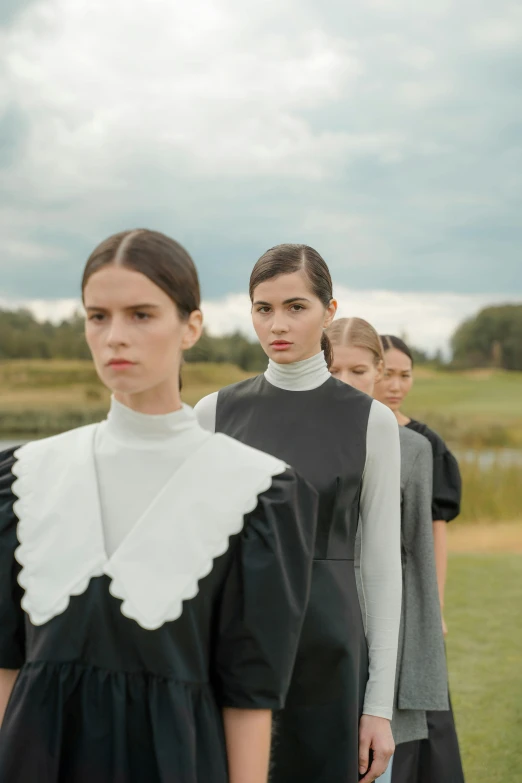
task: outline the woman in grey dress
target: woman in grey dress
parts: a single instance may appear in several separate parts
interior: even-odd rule
[[[429,443],[421,435],[401,426],[400,430],[401,456],[401,541],[403,576],[403,597],[394,711],[392,729],[396,745],[407,742],[424,739],[428,736],[427,711],[448,710],[447,683],[443,638],[438,596],[431,521],[432,471],[433,460]],[[375,384],[382,375],[384,358],[382,346],[378,334],[368,322],[359,318],[345,318],[334,321],[327,331],[333,350],[332,375],[373,397]],[[379,780],[383,783],[391,780],[392,760],[386,773]],[[365,614],[364,593],[358,578],[359,593],[364,618]],[[360,536],[356,542],[356,553],[360,557]]]
[[[448,523],[457,517],[460,511],[461,491],[461,477],[457,461],[441,437],[425,424],[409,417],[402,412],[402,406],[413,384],[413,358],[410,350],[403,340],[393,335],[382,335],[381,339],[385,356],[385,370],[383,378],[376,387],[376,398],[388,406],[395,414],[401,430],[411,430],[423,436],[431,445],[433,457],[432,524],[440,605],[443,612],[447,562],[446,528]],[[394,758],[393,783],[464,783],[464,774],[454,716],[450,702],[449,709],[442,711],[429,711],[428,716],[428,738],[401,744]],[[446,628],[443,620],[444,633]]]

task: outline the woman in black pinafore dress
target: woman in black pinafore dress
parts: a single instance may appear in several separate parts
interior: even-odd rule
[[[270,362],[267,373],[223,389],[199,402],[195,411],[204,427],[227,435],[286,460],[319,491],[319,512],[311,593],[286,707],[277,718],[270,780],[277,783],[357,783],[360,777],[367,783],[383,773],[394,747],[389,724],[392,714],[402,581],[400,554],[400,457],[397,425],[390,411],[366,395],[331,377],[321,346],[323,331],[336,313],[327,265],[311,247],[285,244],[268,251],[255,266],[251,279],[254,327]],[[362,574],[367,603],[366,637],[355,582],[354,545],[358,524],[362,527],[363,553]]]

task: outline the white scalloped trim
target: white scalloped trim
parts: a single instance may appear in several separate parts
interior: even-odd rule
[[[18,547],[14,555],[22,567],[18,579],[25,592],[21,605],[35,625],[42,625],[67,609],[71,597],[85,593],[92,578],[106,574],[111,580],[110,593],[122,601],[121,612],[150,631],[182,615],[183,602],[197,596],[200,580],[210,573],[215,559],[228,551],[230,537],[242,531],[245,516],[256,508],[258,496],[270,488],[273,477],[288,469],[285,463],[221,434],[213,435],[178,470],[109,560],[105,553],[94,461],[93,443],[96,424],[24,446],[15,453],[13,493],[18,497],[13,507],[18,519]]]
[[[112,595],[122,601],[121,612],[127,617],[136,621],[145,629],[152,630],[159,628],[166,622],[173,621],[179,618],[183,611],[183,602],[193,598],[199,593],[199,582],[212,571],[214,561],[228,550],[230,539],[233,535],[240,533],[244,525],[244,516],[254,511],[258,503],[258,496],[270,488],[274,476],[284,471],[287,466],[281,462],[275,472],[263,477],[250,499],[242,509],[229,509],[230,517],[227,528],[218,544],[209,548],[206,559],[200,565],[195,567],[194,573],[190,574],[186,587],[168,603],[159,617],[153,619],[149,616],[145,617],[143,613],[135,606],[132,596],[128,594],[122,582],[112,568],[110,562],[105,568],[105,572],[111,579],[110,591]]]
[[[60,454],[63,448],[70,457],[71,433],[66,433],[62,436],[56,436],[22,446],[14,454],[16,460],[11,471],[17,477],[11,488],[17,499],[13,505],[14,512],[18,519],[17,530],[17,537],[19,544],[14,554],[17,561],[22,567],[18,575],[18,582],[25,592],[21,602],[22,608],[26,611],[34,625],[42,625],[66,610],[72,597],[85,592],[92,578],[103,574],[106,558],[102,546],[97,549],[87,561],[81,564],[80,573],[70,580],[65,593],[60,590],[58,595],[43,608],[34,599],[41,586],[42,560],[35,551],[33,538],[36,533],[41,535],[44,522],[39,501],[38,483],[45,492],[45,477],[54,464],[53,455]],[[92,442],[93,425],[73,431],[77,442],[80,438],[83,443]],[[54,561],[48,566],[58,566]],[[68,515],[72,516],[69,508]]]

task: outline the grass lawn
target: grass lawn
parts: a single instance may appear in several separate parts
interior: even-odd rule
[[[464,471],[465,499],[463,517],[468,524],[453,523],[448,530],[451,555],[445,615],[449,626],[448,649],[451,686],[468,783],[522,783],[522,524],[503,522],[522,518],[521,470],[496,463],[485,474],[471,463]],[[522,373],[485,372],[453,373],[435,372],[419,367],[407,412],[426,421],[454,444],[488,449],[497,446],[522,446]],[[99,383],[90,362],[19,362],[0,362],[0,436],[25,433],[28,437],[59,431],[105,417],[109,394]],[[192,405],[206,394],[249,376],[231,365],[187,364],[183,370],[184,400]],[[476,519],[498,520],[495,525],[473,525]]]
[[[454,445],[484,448],[509,446],[522,448],[522,374],[483,370],[458,373],[441,372],[419,367],[416,371],[415,384],[405,411],[411,415],[427,422]],[[108,394],[98,381],[91,362],[51,360],[0,361],[0,434],[14,431],[39,433],[62,430],[87,420],[100,418],[108,404]],[[183,369],[183,399],[192,406],[204,395],[247,377],[247,373],[230,364],[187,363]]]
[[[449,631],[447,643],[452,696],[468,783],[522,783],[522,555],[509,553],[481,554],[452,553],[450,557],[450,564],[446,603],[446,614]],[[522,524],[518,528],[522,540]]]
[[[439,372],[420,366],[416,371],[415,385],[405,411],[427,422],[449,440],[450,445],[475,449],[509,446],[522,447],[522,374],[483,370],[461,373]],[[15,440],[52,434],[103,419],[109,406],[109,392],[99,383],[91,361],[33,360],[0,361],[0,440]],[[486,473],[478,463],[469,462],[463,463],[464,494],[461,521],[522,519],[521,469],[519,465],[506,466],[494,460]],[[249,374],[230,364],[204,363],[187,363],[183,368],[183,400],[192,406],[205,395],[248,377]]]
[[[463,372],[440,372],[418,367],[415,372],[415,384],[403,410],[408,414],[427,422],[448,440],[473,447],[492,447],[501,446],[522,447],[522,373],[514,372],[479,370]]]

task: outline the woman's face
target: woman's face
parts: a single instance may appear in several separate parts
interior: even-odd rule
[[[280,364],[287,364],[304,360],[316,355],[321,349],[321,339],[324,329],[330,325],[335,315],[337,304],[333,299],[327,308],[311,290],[309,280],[303,270],[288,274],[283,274],[259,284],[255,289],[253,294],[252,317],[255,330],[262,347],[269,358]]]
[[[121,266],[109,265],[103,267],[89,278],[84,291],[84,304],[87,315],[85,334],[99,378],[117,396],[142,394],[153,391],[174,391],[179,389],[179,374],[182,351],[195,345],[201,333],[201,312],[196,310],[186,320],[180,318],[176,305],[166,293],[142,273]]]
[[[413,383],[412,370],[412,362],[404,353],[394,348],[385,351],[385,360],[384,373],[382,379],[376,384],[374,394],[375,398],[386,405],[393,411],[399,411],[404,400],[410,391]]]
[[[382,375],[381,363],[376,363],[374,354],[370,349],[348,345],[333,345],[334,359],[330,371],[333,376],[347,384],[373,397],[375,385]]]

